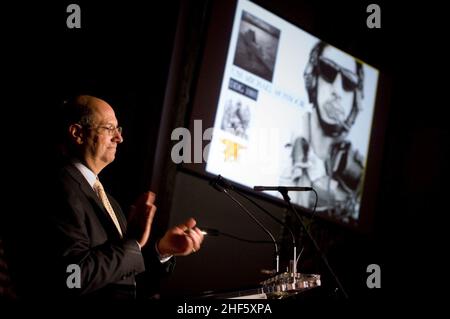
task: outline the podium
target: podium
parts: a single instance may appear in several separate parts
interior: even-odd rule
[[[250,289],[221,293],[215,293],[213,292],[203,295],[202,298],[220,299],[284,299],[317,287],[321,286],[320,274],[308,274],[288,272],[284,272],[268,279],[260,283],[260,286]]]
[[[320,275],[316,274],[308,274],[288,272],[284,272],[266,280],[261,283],[266,294],[272,299],[280,299],[288,297],[305,291],[316,287],[321,286],[321,282]]]

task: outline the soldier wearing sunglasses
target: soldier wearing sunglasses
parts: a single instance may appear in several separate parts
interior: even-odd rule
[[[311,51],[309,59],[304,72],[304,78],[309,100],[313,107],[311,113],[307,113],[301,124],[303,134],[294,138],[292,143],[287,144],[289,155],[289,167],[282,173],[281,182],[302,186],[313,186],[318,194],[317,211],[327,212],[346,222],[355,221],[358,217],[363,166],[364,162],[360,154],[353,150],[350,142],[346,139],[361,109],[363,94],[363,86],[364,76],[362,64],[349,55],[323,42],[318,42]],[[315,200],[314,194],[309,192],[293,194],[293,202],[308,208],[313,208]]]

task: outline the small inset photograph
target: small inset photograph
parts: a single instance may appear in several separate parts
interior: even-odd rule
[[[276,28],[264,21],[243,10],[234,61],[235,65],[268,81],[272,82],[276,58],[280,34],[280,30]]]
[[[221,129],[243,139],[248,140],[248,130],[250,122],[251,116],[250,109],[248,105],[244,106],[240,100],[234,101],[231,98],[226,101],[224,113],[221,125]]]

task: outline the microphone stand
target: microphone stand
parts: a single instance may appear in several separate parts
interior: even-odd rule
[[[217,190],[221,192],[223,192],[241,208],[244,212],[260,226],[270,237],[274,244],[275,249],[276,261],[276,273],[279,273],[279,251],[277,243],[274,237],[270,231],[248,210],[243,204],[232,195],[228,191],[223,185],[219,185],[218,182],[223,179],[219,174],[219,177],[217,181],[211,183],[212,186]]]
[[[231,189],[249,201],[277,222],[288,230],[291,236],[293,248],[293,260],[292,271],[294,275],[293,277],[296,278],[295,273],[296,275],[297,269],[297,255],[296,242],[294,234],[291,228],[285,223],[280,220],[272,214],[266,209],[260,205],[255,201],[241,192],[239,192],[230,185],[230,189]]]
[[[288,204],[290,208],[294,213],[294,214],[300,222],[301,225],[316,249],[320,255],[322,260],[338,286],[341,290],[346,300],[347,298],[348,300],[348,296],[340,281],[330,265],[326,257],[323,253],[315,240],[310,233],[308,229],[305,225],[302,219],[292,203],[288,194],[288,190],[284,188],[277,189],[281,194],[283,198]]]

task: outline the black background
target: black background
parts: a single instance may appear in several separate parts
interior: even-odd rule
[[[81,6],[82,28],[69,30],[66,26],[66,2],[55,4],[20,3],[2,6],[1,32],[2,36],[2,157],[4,181],[7,191],[4,200],[3,216],[17,215],[24,208],[44,213],[42,209],[33,207],[33,198],[45,195],[45,170],[52,166],[55,117],[55,110],[67,94],[86,91],[102,96],[116,108],[118,117],[124,128],[125,143],[121,147],[116,161],[102,173],[109,190],[126,208],[139,193],[150,186],[157,138],[174,43],[179,9],[183,1],[164,1],[157,4],[125,1],[103,2],[77,2]],[[412,4],[402,5],[380,2],[382,17],[382,29],[367,29],[365,21],[368,2],[276,1],[277,9],[272,1],[259,1],[261,5],[272,9],[290,21],[295,21],[299,11],[305,19],[303,28],[326,41],[355,55],[385,72],[392,80],[380,177],[380,187],[378,191],[375,234],[367,240],[369,250],[361,261],[361,266],[370,259],[382,266],[382,293],[405,292],[434,265],[441,233],[437,228],[446,212],[446,176],[448,172],[448,126],[444,112],[448,105],[448,100],[440,96],[449,89],[444,88],[446,60],[440,48],[445,39],[443,21],[444,10],[437,5],[424,8]],[[164,204],[161,213],[163,226],[168,220],[169,204]],[[9,229],[6,221],[1,227],[17,232],[21,229]],[[338,268],[344,268],[349,260],[343,260]],[[369,297],[379,293],[365,292]]]

